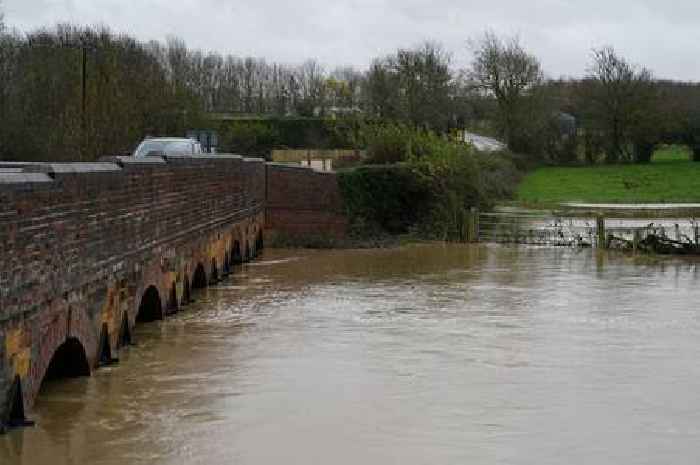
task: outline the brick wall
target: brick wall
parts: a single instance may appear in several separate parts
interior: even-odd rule
[[[266,165],[267,173],[267,202],[265,228],[269,234],[283,234],[292,236],[309,235],[331,236],[335,238],[342,238],[346,235],[347,223],[344,213],[342,198],[335,173],[318,172],[311,169],[293,166],[270,163]]]
[[[209,274],[212,264],[222,267],[237,240],[242,248],[253,247],[264,220],[265,188],[265,164],[260,160],[221,155],[212,157],[189,157],[141,160],[118,158],[98,163],[38,164],[0,164],[0,421],[6,404],[6,387],[17,374],[21,377],[27,406],[31,406],[54,350],[69,337],[75,337],[82,343],[91,364],[95,363],[101,324],[109,324],[111,343],[115,343],[124,312],[133,324],[143,290],[152,285],[158,289],[164,304],[173,286],[182,294],[183,283],[192,279],[193,269],[201,262]]]

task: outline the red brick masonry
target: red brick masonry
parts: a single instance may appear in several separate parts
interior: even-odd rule
[[[307,235],[321,235],[341,238],[345,236],[347,227],[347,220],[344,214],[343,203],[336,175],[332,173],[315,171],[306,168],[270,163],[267,167],[267,203],[265,228],[271,233],[280,233],[292,236]]]

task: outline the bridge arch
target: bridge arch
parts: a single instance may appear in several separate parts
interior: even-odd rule
[[[239,240],[235,240],[233,245],[232,256],[232,261],[234,265],[237,265],[243,262],[240,242]]]
[[[259,251],[263,249],[264,247],[264,241],[263,234],[261,229],[258,229],[256,240],[256,250]]]
[[[138,322],[150,322],[163,319],[163,308],[162,303],[158,289],[154,286],[149,286],[142,296],[136,320]]]
[[[206,272],[203,265],[199,263],[196,268],[193,276],[192,283],[192,289],[204,289],[207,285],[207,277]]]
[[[90,368],[85,349],[83,345],[79,339],[75,337],[69,337],[54,351],[48,366],[41,380],[42,385],[47,381],[64,378],[72,378],[90,376]]]

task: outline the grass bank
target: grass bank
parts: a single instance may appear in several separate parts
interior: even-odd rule
[[[652,163],[645,165],[605,165],[589,167],[549,167],[539,168],[525,177],[519,186],[516,195],[517,203],[529,206],[553,206],[561,203],[574,201],[600,203],[647,203],[700,202],[700,162],[691,162],[690,153],[685,147],[669,146],[656,151]]]

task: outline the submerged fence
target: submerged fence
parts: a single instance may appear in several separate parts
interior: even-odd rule
[[[655,248],[676,249],[680,251],[700,251],[700,225],[695,218],[669,218],[651,219],[609,218],[602,216],[571,216],[559,215],[554,212],[516,209],[501,209],[494,212],[475,214],[476,231],[473,237],[480,242],[550,246],[617,248],[648,248],[652,242]]]
[[[478,228],[478,241],[483,242],[560,246],[588,246],[593,245],[596,235],[596,219],[585,220],[570,218],[560,218],[544,212],[516,211],[498,211],[493,213],[479,213]]]

